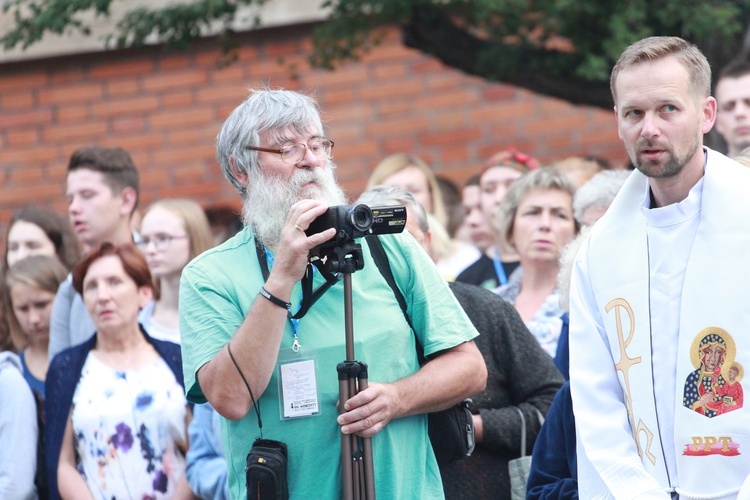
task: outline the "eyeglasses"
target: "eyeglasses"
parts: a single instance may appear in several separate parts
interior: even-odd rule
[[[280,154],[282,159],[285,163],[294,165],[300,162],[305,156],[308,149],[316,156],[320,158],[326,157],[330,157],[334,142],[328,139],[314,140],[308,144],[304,143],[300,143],[288,144],[278,149],[274,149],[251,146],[246,146],[246,149],[264,152]]]
[[[149,244],[153,243],[154,247],[157,251],[162,251],[167,249],[171,241],[175,239],[183,239],[188,238],[188,235],[171,235],[164,233],[159,233],[151,237],[142,237],[140,241],[137,244],[138,248],[144,251],[148,248]]]

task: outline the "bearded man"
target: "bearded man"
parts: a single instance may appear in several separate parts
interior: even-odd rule
[[[317,105],[312,98],[290,90],[256,89],[228,117],[217,138],[217,156],[225,176],[243,196],[245,229],[223,244],[194,259],[181,274],[180,321],[187,397],[198,404],[208,400],[222,416],[222,434],[227,456],[230,493],[234,499],[247,498],[244,464],[254,438],[262,437],[285,442],[288,448],[288,481],[290,498],[338,498],[342,493],[340,433],[372,437],[375,491],[380,498],[442,498],[441,478],[428,436],[426,412],[444,409],[485,388],[487,367],[471,339],[478,335],[428,257],[409,234],[381,236],[396,282],[405,295],[409,317],[429,362],[419,367],[414,336],[392,291],[374,263],[366,245],[362,245],[364,268],[352,275],[353,324],[357,358],[369,366],[369,386],[346,401],[339,415],[336,365],[345,359],[344,291],[341,281],[330,287],[299,320],[289,317],[299,309],[303,295],[301,280],[308,270],[310,251],[335,236],[332,228],[308,236],[307,227],[332,205],[345,203],[345,196],[336,183],[331,155],[333,142],[325,137]],[[320,272],[313,275],[315,287],[325,281]]]

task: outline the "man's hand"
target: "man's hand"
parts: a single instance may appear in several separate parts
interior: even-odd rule
[[[344,407],[346,412],[338,416],[337,421],[341,426],[341,432],[345,434],[356,434],[363,437],[372,437],[384,428],[392,419],[400,416],[400,399],[395,386],[391,384],[382,384],[374,383],[345,402]]]
[[[328,209],[328,205],[324,202],[317,200],[303,200],[292,205],[281,233],[272,271],[272,276],[281,276],[285,283],[293,284],[303,278],[310,250],[334,237],[336,229],[330,228],[325,231],[309,236],[304,232],[314,220]]]

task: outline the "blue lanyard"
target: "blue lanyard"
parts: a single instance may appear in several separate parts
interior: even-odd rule
[[[300,319],[294,319],[290,313],[288,317],[291,324],[293,332],[293,341],[292,348],[294,352],[299,352],[300,346],[297,330]],[[265,250],[266,258],[267,264],[268,262],[269,269],[273,267],[274,261],[274,256],[270,252],[268,248],[264,246]],[[298,311],[301,309],[302,305],[300,304]],[[316,271],[313,267],[313,273]]]
[[[499,252],[496,246],[494,250],[493,262],[496,274],[497,279],[500,286],[508,284],[507,274],[506,276],[502,262],[500,261]]]

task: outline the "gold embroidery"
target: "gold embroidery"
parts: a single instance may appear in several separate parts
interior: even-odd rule
[[[638,427],[636,434],[637,435],[636,442],[642,459],[643,453],[640,453],[642,449],[640,445],[640,434],[643,433],[646,435],[646,439],[645,454],[650,461],[651,461],[652,465],[656,465],[656,457],[650,451],[651,445],[653,441],[654,434],[651,432],[643,421],[644,420],[639,419]]]
[[[636,428],[632,405],[632,396],[629,375],[629,371],[631,367],[642,362],[642,358],[639,356],[633,358],[629,357],[626,350],[632,340],[635,329],[635,322],[634,311],[628,302],[622,298],[617,298],[609,302],[605,307],[605,310],[608,314],[614,307],[615,311],[615,321],[620,354],[620,359],[615,365],[616,369],[622,372],[625,384],[625,393],[626,405],[631,428],[636,430],[636,435],[643,429],[653,437],[653,434],[643,425]],[[620,309],[623,308],[629,317],[630,328],[627,337],[624,336]],[[643,458],[644,452],[640,445],[639,439],[635,438],[636,443],[640,457]],[[653,456],[650,452],[651,439],[647,439],[647,446],[646,453],[651,460]]]

